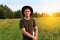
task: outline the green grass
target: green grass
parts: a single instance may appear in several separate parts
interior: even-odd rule
[[[35,18],[36,23],[39,31],[38,34],[39,32],[38,36],[38,40],[60,40],[60,17],[48,17],[50,18],[46,17],[44,18]],[[20,29],[19,28],[19,19],[0,19],[0,40],[22,40],[22,34]]]
[[[7,19],[3,20],[0,24],[1,25],[0,28],[0,40],[22,40],[21,30],[19,28],[19,20],[17,19],[18,20],[14,19]]]
[[[39,29],[39,37],[38,35],[39,39],[40,40],[60,40],[60,17],[48,17],[50,18],[47,17],[45,18],[37,18],[36,21],[37,25]]]

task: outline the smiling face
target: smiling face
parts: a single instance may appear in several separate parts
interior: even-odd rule
[[[26,17],[30,17],[31,12],[30,9],[26,9],[25,8],[24,13]]]

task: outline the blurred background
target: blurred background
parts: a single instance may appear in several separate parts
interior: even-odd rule
[[[38,27],[39,32],[38,33],[38,40],[60,40],[60,0],[0,0],[0,40],[22,40],[22,33],[19,25],[20,21],[20,20],[23,16],[22,15],[22,11],[21,10],[23,6],[27,5],[32,7],[34,11],[33,14],[33,16],[31,17],[35,18],[36,23]]]

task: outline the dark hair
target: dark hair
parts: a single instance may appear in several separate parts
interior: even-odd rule
[[[34,15],[33,14],[33,10],[32,7],[28,6],[24,6],[23,8],[22,6],[22,13],[23,17],[25,17],[24,10],[26,9],[30,9],[31,13],[30,16]]]

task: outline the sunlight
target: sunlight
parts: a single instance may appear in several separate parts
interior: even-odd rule
[[[52,13],[47,14],[51,17],[52,17]]]
[[[49,15],[52,16],[52,14]]]
[[[56,25],[57,20],[56,22],[57,18],[53,17],[47,17],[46,19],[46,16],[43,20],[43,25],[46,25],[43,27],[47,26],[45,27],[49,29],[52,28],[53,30],[56,26],[51,27],[53,26],[51,25]],[[50,27],[47,27],[48,26]]]

